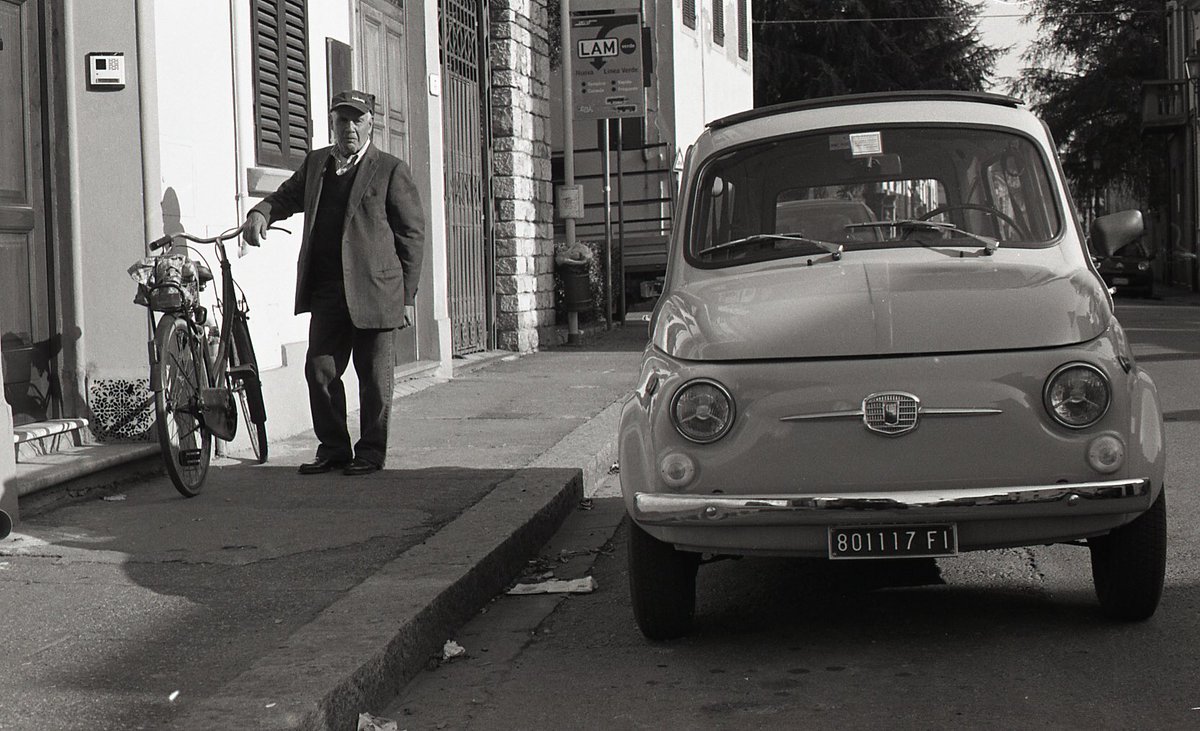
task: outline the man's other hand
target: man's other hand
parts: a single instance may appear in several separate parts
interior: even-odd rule
[[[247,244],[257,247],[265,240],[268,226],[268,222],[266,218],[262,213],[253,210],[248,213],[242,228],[242,235],[243,239]]]
[[[402,329],[412,326],[415,321],[416,316],[415,313],[415,305],[405,305],[404,310],[404,320],[400,327]]]

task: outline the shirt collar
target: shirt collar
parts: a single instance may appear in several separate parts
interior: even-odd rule
[[[337,165],[335,170],[336,174],[341,175],[353,168],[361,161],[370,145],[370,141],[368,138],[356,153],[348,157],[343,157],[335,144],[332,149],[332,155]]]

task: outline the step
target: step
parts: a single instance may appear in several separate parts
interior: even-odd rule
[[[60,418],[13,426],[13,438],[17,463],[23,463],[40,456],[55,453],[67,448],[80,446],[91,442],[87,418]]]
[[[86,428],[88,424],[87,419],[79,418],[62,418],[30,423],[13,427],[13,437],[14,443],[19,444]]]
[[[158,443],[142,442],[90,444],[66,447],[56,452],[43,454],[16,465],[16,472],[6,485],[21,497],[85,478],[105,471],[146,460],[152,460],[152,468],[157,469],[161,466],[160,449]]]

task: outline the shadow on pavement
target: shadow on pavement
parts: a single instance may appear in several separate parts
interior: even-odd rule
[[[338,474],[298,477],[293,466],[234,466],[213,470],[200,497],[184,500],[162,479],[129,490],[122,498],[93,501],[51,512],[22,523],[25,544],[5,557],[6,578],[34,585],[18,602],[41,604],[40,618],[27,619],[28,646],[8,647],[16,666],[5,673],[0,689],[12,705],[4,721],[18,728],[163,728],[175,716],[216,691],[372,574],[434,533],[517,474],[540,471],[453,468],[386,470],[358,478]],[[80,604],[92,607],[85,617],[70,614]],[[0,616],[14,608],[8,602],[0,600]]]

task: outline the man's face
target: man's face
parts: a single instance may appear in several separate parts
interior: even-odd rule
[[[371,113],[361,113],[352,108],[343,106],[335,109],[330,113],[331,126],[334,132],[334,141],[340,153],[347,156],[355,154],[370,139],[372,117]]]

